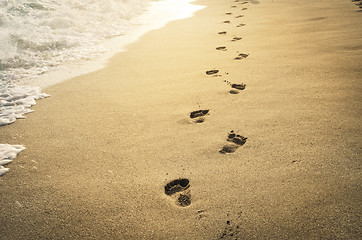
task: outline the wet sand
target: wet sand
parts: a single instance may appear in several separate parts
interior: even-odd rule
[[[19,154],[8,173],[0,178],[1,200],[0,239],[360,239],[361,189],[360,184],[362,97],[361,69],[362,55],[362,14],[353,2],[336,0],[306,1],[289,0],[211,1],[201,0],[194,3],[209,6],[191,18],[169,23],[166,27],[150,32],[128,47],[128,51],[114,56],[105,69],[66,81],[44,90],[53,97],[39,101],[27,118],[1,128],[0,142],[25,145],[27,149]]]

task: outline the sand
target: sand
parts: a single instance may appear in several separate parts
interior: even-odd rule
[[[128,46],[128,50],[113,57],[105,69],[68,80],[44,90],[53,97],[39,101],[27,119],[18,121],[0,129],[0,142],[25,145],[27,149],[21,153],[11,165],[10,172],[0,178],[1,199],[0,239],[359,239],[361,235],[361,138],[362,96],[361,72],[362,52],[361,11],[352,1],[329,0],[312,1],[288,0],[213,1],[200,0],[194,3],[208,6],[190,18],[172,22],[165,27],[148,33],[138,41]],[[205,116],[190,118],[190,112],[199,110],[209,110]],[[247,84],[244,90],[231,89],[230,84]],[[218,152],[226,146],[234,152],[226,154]],[[220,70],[215,76],[205,74],[209,70]],[[229,136],[232,130],[240,137]],[[247,139],[240,145],[241,135]]]

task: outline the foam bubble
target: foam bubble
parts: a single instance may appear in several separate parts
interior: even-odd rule
[[[16,158],[17,154],[25,149],[25,147],[20,145],[14,145],[4,144],[0,144],[0,176],[1,176],[10,170],[8,169],[10,168],[6,168],[3,166],[11,162]]]
[[[40,87],[23,86],[7,85],[0,86],[0,126],[1,126],[13,123],[16,119],[25,118],[24,115],[31,112],[30,107],[36,104],[36,100],[44,98],[50,96],[50,95],[41,92]]]

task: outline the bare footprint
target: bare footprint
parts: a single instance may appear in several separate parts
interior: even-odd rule
[[[225,46],[220,46],[222,47],[217,47],[216,50],[226,51],[227,50]]]
[[[218,239],[240,239],[241,229],[242,228],[238,225],[233,224],[231,220],[227,220],[226,222],[226,226],[222,234]]]
[[[210,70],[206,71],[206,74],[209,75],[213,75],[218,73],[220,71],[218,70]]]
[[[230,41],[238,41],[242,39],[241,37],[235,37]]]
[[[196,110],[198,111],[194,111],[190,113],[190,118],[196,123],[201,123],[205,121],[205,117],[207,114],[208,116],[209,110]]]
[[[235,58],[233,59],[235,60],[239,60],[247,58],[249,55],[250,54],[246,54],[242,53],[240,54]]]
[[[231,84],[231,87],[239,90],[244,90],[246,88],[246,84],[240,83],[242,84]]]
[[[190,190],[188,190],[190,187],[190,182],[188,179],[184,178],[179,178],[181,179],[176,179],[172,181],[165,185],[164,190],[165,190],[165,194],[172,197],[175,201],[177,206],[185,207],[189,206],[191,203],[191,195]]]
[[[237,134],[232,130],[228,135],[227,141],[231,143],[226,145],[219,151],[219,152],[223,154],[229,154],[235,152],[239,147],[243,146],[246,142],[247,138]]]
[[[232,142],[240,146],[243,146],[246,142],[247,138],[237,134],[232,130],[229,134],[228,137],[227,141]]]
[[[234,153],[238,147],[237,145],[228,144],[228,145],[223,146],[223,147],[219,152],[223,154],[227,154]]]

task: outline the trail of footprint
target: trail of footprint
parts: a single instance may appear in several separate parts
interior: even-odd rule
[[[185,207],[189,206],[191,203],[191,195],[190,190],[188,190],[190,187],[190,182],[188,179],[184,178],[179,178],[181,179],[176,179],[172,181],[165,185],[164,190],[165,190],[165,194],[173,198],[178,206]]]
[[[206,110],[197,110],[190,113],[190,118],[196,123],[201,123],[205,121],[205,116],[208,115],[210,110],[208,109]]]
[[[226,154],[235,152],[239,147],[243,146],[246,142],[247,138],[237,134],[232,130],[228,135],[227,141],[231,143],[226,145],[219,151],[219,152],[223,154]]]

